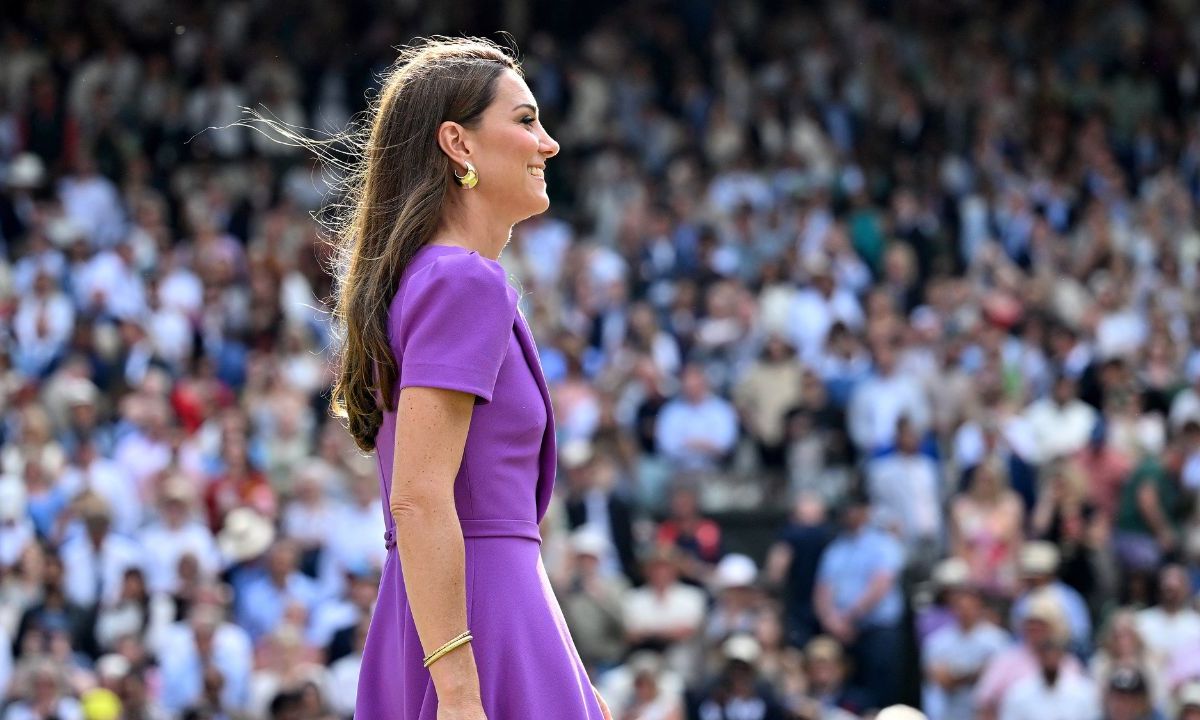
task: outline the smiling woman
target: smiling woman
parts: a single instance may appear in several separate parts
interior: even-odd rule
[[[516,223],[549,208],[544,169],[560,148],[541,124],[537,104],[514,57],[489,40],[437,38],[411,46],[385,78],[353,178],[346,220],[336,233],[340,248],[335,315],[343,340],[332,409],[345,420],[358,445],[377,456],[389,549],[363,654],[355,713],[356,720],[510,720],[518,718],[605,720],[610,715],[586,675],[541,561],[539,526],[552,494],[556,459],[553,412],[534,341],[498,260]],[[291,139],[320,151],[322,146],[295,135]]]

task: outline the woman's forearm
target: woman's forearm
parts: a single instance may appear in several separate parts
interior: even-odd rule
[[[461,529],[454,506],[430,503],[395,512],[397,550],[402,565],[405,588],[416,628],[426,656],[468,629],[466,609],[465,570],[465,547]],[[469,643],[450,652],[428,667],[439,698],[443,702],[453,699],[478,700],[480,691],[472,647]]]
[[[465,546],[454,500],[454,484],[462,459],[475,398],[470,394],[433,388],[413,387],[402,389],[399,404],[389,508],[396,525],[396,544],[411,613],[426,657],[468,629],[466,614]],[[440,705],[478,706],[480,698],[478,675],[470,642],[445,654],[429,667]]]

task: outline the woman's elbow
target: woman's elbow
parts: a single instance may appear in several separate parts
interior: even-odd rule
[[[453,509],[453,500],[448,502],[439,497],[424,495],[396,494],[389,499],[389,511],[398,526],[417,520],[422,520],[438,515],[441,511]]]

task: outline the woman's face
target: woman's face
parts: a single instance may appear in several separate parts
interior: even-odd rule
[[[474,192],[486,197],[490,206],[512,215],[514,223],[545,211],[549,206],[546,181],[543,174],[546,161],[558,153],[559,145],[541,125],[534,97],[524,80],[512,70],[506,70],[496,81],[496,97],[483,113],[477,126],[467,132],[472,141],[470,157],[479,177],[479,184],[471,190],[458,189],[457,192]],[[455,171],[462,175],[463,168],[458,167]]]

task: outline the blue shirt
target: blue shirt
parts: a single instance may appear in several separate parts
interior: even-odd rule
[[[903,566],[904,554],[901,545],[890,535],[868,525],[855,534],[841,533],[827,548],[821,559],[817,575],[818,583],[826,585],[830,590],[835,608],[844,613],[855,605],[866,592],[873,578],[880,573],[887,573],[892,579],[890,590],[859,621],[859,626],[892,626],[900,621],[903,611],[903,600],[896,580]]]
[[[1090,614],[1086,603],[1077,591],[1059,580],[1053,580],[1048,587],[1056,596],[1060,606],[1064,613],[1071,639],[1072,649],[1082,655],[1089,654],[1092,631]],[[1029,593],[1025,593],[1016,602],[1011,610],[1010,621],[1013,628],[1018,631],[1028,612]]]
[[[711,393],[706,399],[694,405],[681,398],[670,401],[664,405],[657,420],[656,437],[659,451],[684,469],[710,469],[715,465],[714,458],[686,447],[688,440],[706,440],[713,444],[721,454],[731,451],[738,438],[738,425],[736,412],[729,402]]]
[[[282,619],[287,606],[293,602],[298,602],[311,612],[319,599],[319,595],[315,583],[302,573],[294,572],[286,579],[286,588],[280,589],[265,575],[247,584],[243,596],[238,604],[238,624],[245,628],[253,641],[257,642],[261,637],[274,631]]]

